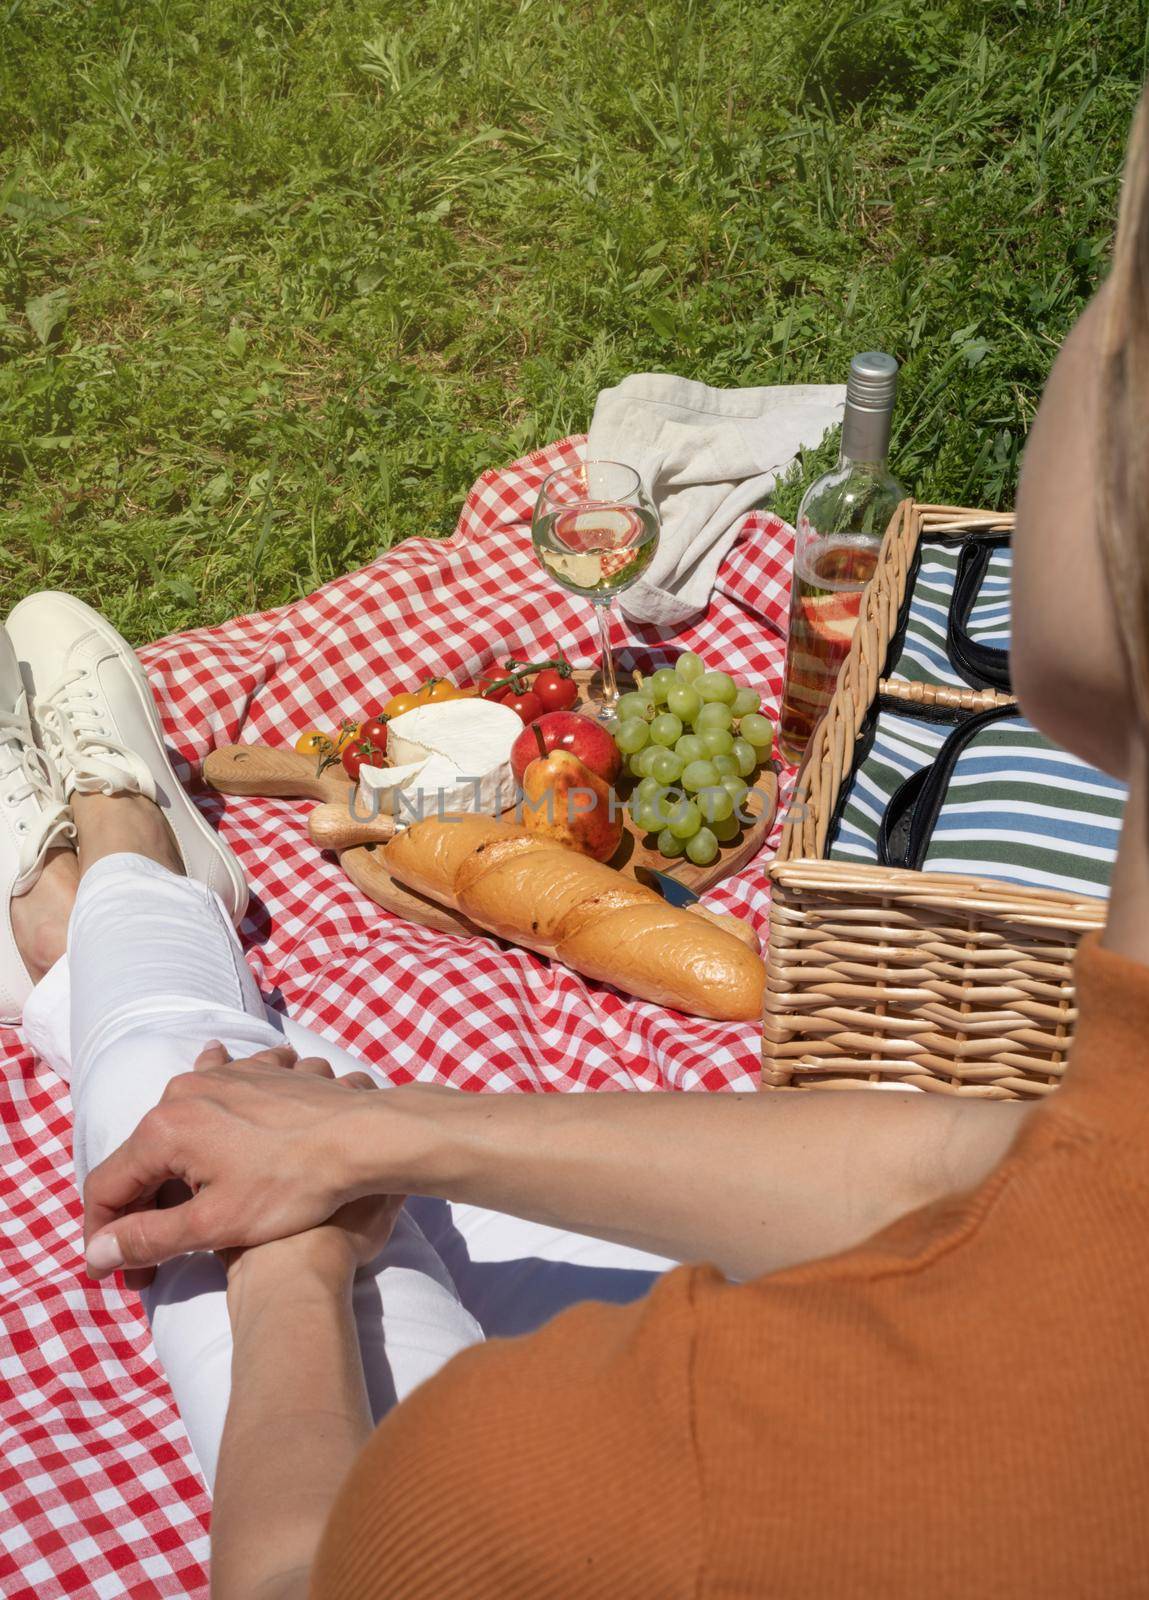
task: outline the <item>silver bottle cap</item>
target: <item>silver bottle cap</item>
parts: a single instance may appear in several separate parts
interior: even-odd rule
[[[895,358],[883,352],[869,351],[856,354],[851,361],[847,385],[847,404],[860,410],[892,412],[896,394],[899,366]]]
[[[849,371],[841,440],[842,459],[858,461],[883,462],[888,453],[899,366],[895,358],[882,352],[864,352],[854,356]]]

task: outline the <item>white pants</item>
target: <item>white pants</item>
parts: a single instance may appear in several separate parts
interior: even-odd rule
[[[303,1055],[324,1056],[338,1074],[365,1068],[341,1047],[266,1009],[220,901],[206,889],[140,856],[122,855],[102,859],[83,877],[70,922],[67,953],[38,985],[25,1007],[24,1030],[30,1046],[71,1084],[75,1123],[74,1154],[78,1182],[127,1137],[173,1076],[187,1071],[208,1039],[219,1038],[236,1059],[285,1041]],[[463,1205],[411,1198],[384,1253],[355,1282],[354,1305],[368,1390],[376,1420],[461,1349],[489,1335],[531,1331],[560,1309],[585,1298],[626,1302],[640,1296],[670,1263],[660,1257]],[[156,1347],[203,1474],[212,1484],[230,1390],[231,1339],[223,1269],[211,1254],[195,1254],[163,1265],[143,1297]]]

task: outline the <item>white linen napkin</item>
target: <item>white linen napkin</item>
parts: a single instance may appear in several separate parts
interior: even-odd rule
[[[786,472],[802,447],[817,446],[828,429],[841,421],[845,385],[805,385],[718,389],[670,374],[646,373],[628,376],[616,387],[599,392],[586,446],[587,459],[618,460],[638,470],[662,518],[660,546],[646,575],[620,596],[623,611],[633,620],[670,628],[678,626],[707,607],[719,566],[732,545],[740,517],[762,501],[779,476]]]

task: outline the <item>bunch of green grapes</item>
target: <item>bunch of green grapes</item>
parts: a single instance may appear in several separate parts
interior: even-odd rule
[[[696,652],[684,652],[675,663],[654,673],[639,689],[620,698],[613,730],[616,743],[637,783],[629,800],[630,815],[638,827],[657,836],[657,849],[668,858],[685,855],[697,865],[707,865],[716,858],[720,846],[739,836],[740,811],[759,766],[771,756],[774,725],[759,712],[760,696],[724,672],[708,670]]]

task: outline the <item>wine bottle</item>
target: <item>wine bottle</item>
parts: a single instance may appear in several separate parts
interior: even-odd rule
[[[891,355],[867,351],[854,357],[849,370],[838,466],[812,483],[799,506],[791,592],[790,627],[779,735],[780,748],[788,761],[800,761],[816,726],[829,702],[859,618],[862,592],[875,570],[883,534],[906,493],[888,469],[889,444],[899,365]]]

